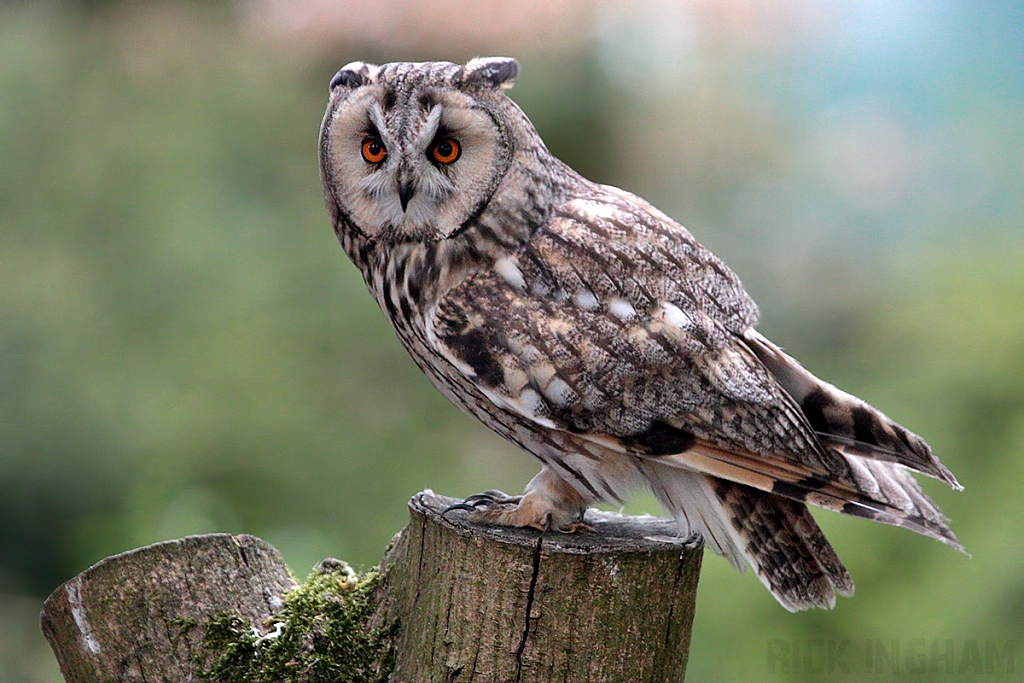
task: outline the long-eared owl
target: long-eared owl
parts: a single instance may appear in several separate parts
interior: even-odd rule
[[[708,546],[742,571],[748,565],[787,610],[834,606],[836,594],[852,595],[853,581],[805,506],[812,505],[910,529],[962,550],[941,511],[923,492],[909,471],[921,472],[961,488],[923,440],[864,402],[819,379],[754,329],[759,312],[734,273],[676,222],[636,195],[583,178],[549,152],[528,118],[505,93],[520,72],[513,58],[481,58],[462,65],[445,62],[346,65],[333,77],[318,148],[326,204],[338,238],[413,359],[439,390],[454,403],[539,459],[543,467],[520,497],[489,492],[466,499],[475,520],[508,525],[579,531],[588,504],[621,500],[638,487],[647,487],[676,519],[683,534],[700,533]]]

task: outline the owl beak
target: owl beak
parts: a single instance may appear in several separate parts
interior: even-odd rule
[[[413,183],[410,181],[400,182],[398,189],[399,198],[403,213],[405,213],[409,202],[415,193],[415,189]]]

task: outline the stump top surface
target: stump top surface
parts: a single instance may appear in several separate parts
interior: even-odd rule
[[[190,554],[201,551],[208,552],[224,549],[232,551],[238,548],[252,548],[267,552],[276,557],[280,555],[276,548],[260,538],[246,534],[210,533],[159,542],[106,557],[97,562],[53,591],[44,603],[44,606],[54,600],[74,582],[80,582],[85,578],[95,577],[104,572],[120,568],[130,564],[144,563],[148,564],[158,562],[157,558],[175,558],[182,554]]]
[[[696,550],[703,546],[703,541],[680,536],[678,526],[673,519],[643,515],[628,515],[588,508],[583,521],[594,530],[568,534],[555,531],[545,532],[544,545],[547,551],[588,554],[594,553],[653,552]],[[471,522],[466,511],[454,510],[441,517],[445,509],[460,500],[425,490],[413,496],[409,503],[410,509],[462,535],[485,538],[497,542],[534,547],[541,532],[534,529],[505,527]]]

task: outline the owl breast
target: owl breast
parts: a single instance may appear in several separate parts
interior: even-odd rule
[[[465,362],[439,352],[431,321],[441,300],[456,287],[474,274],[487,269],[493,249],[481,249],[479,243],[470,234],[439,242],[410,242],[384,245],[368,242],[356,249],[366,285],[393,327],[397,335],[418,366],[447,398],[492,426],[490,411],[479,411],[479,404],[483,397],[463,371],[467,366]],[[483,347],[472,350],[470,356],[479,356],[484,353]]]

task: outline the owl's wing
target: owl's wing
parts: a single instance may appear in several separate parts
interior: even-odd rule
[[[912,529],[959,548],[942,515],[907,472],[891,465],[893,461],[957,484],[919,438],[893,424],[883,414],[815,378],[752,329],[758,311],[734,274],[680,226],[642,200],[612,188],[595,187],[591,193],[563,204],[520,251],[467,278],[444,296],[427,317],[430,344],[497,404],[545,427],[564,431],[614,451],[700,472],[815,505]]]

